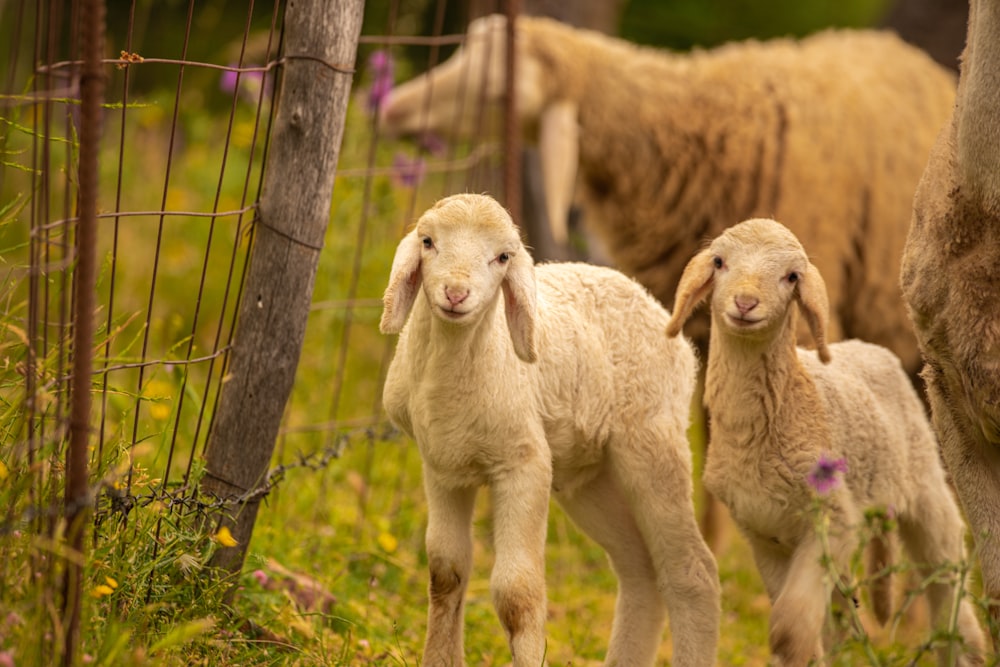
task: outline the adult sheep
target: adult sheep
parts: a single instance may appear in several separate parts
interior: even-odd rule
[[[913,221],[902,262],[901,284],[927,365],[924,372],[934,424],[940,438],[943,457],[976,538],[985,595],[996,602],[992,608],[994,648],[1000,650],[1000,580],[1000,84],[1000,3],[995,0],[972,0],[967,44],[961,65],[957,101],[953,118],[943,129],[931,155],[914,200]]]
[[[516,23],[516,106],[523,127],[539,144],[549,219],[557,239],[565,239],[565,223],[575,187],[586,225],[603,241],[614,263],[649,288],[662,303],[670,303],[686,260],[708,239],[739,220],[762,216],[781,218],[815,253],[815,262],[826,277],[831,300],[830,337],[858,337],[893,349],[911,374],[918,370],[919,354],[900,296],[897,275],[915,188],[935,136],[954,102],[954,76],[919,50],[884,32],[832,30],[801,40],[750,41],[681,55],[647,48],[543,18],[519,17]],[[380,110],[381,129],[391,134],[416,135],[426,131],[467,137],[482,128],[482,100],[498,112],[505,97],[506,18],[494,14],[471,22],[464,45],[447,62],[391,91]],[[699,315],[686,329],[702,350],[707,346],[707,318]]]
[[[536,667],[544,661],[546,608],[544,550],[550,492],[578,525],[606,550],[620,583],[606,663],[651,666],[658,650],[665,613],[669,613],[674,664],[707,667],[715,663],[720,607],[717,565],[699,533],[694,517],[691,456],[685,435],[698,362],[688,341],[667,339],[661,334],[670,316],[642,286],[613,269],[573,263],[534,265],[508,213],[490,196],[457,195],[443,199],[422,215],[398,246],[385,295],[381,331],[401,334],[386,380],[383,401],[391,420],[415,439],[421,452],[429,515],[426,542],[430,579],[425,665],[463,665],[463,602],[472,567],[472,510],[478,487],[487,486],[492,497],[495,562],[491,582],[495,608],[507,634],[515,667]]]

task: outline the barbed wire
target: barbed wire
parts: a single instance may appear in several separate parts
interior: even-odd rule
[[[286,474],[297,469],[318,472],[327,469],[333,461],[340,459],[345,449],[360,442],[391,441],[399,439],[402,433],[389,423],[354,429],[337,434],[333,444],[309,453],[299,452],[293,461],[277,465],[268,471],[259,485],[241,493],[222,496],[202,492],[197,481],[181,485],[171,489],[161,487],[140,493],[131,493],[122,488],[115,477],[107,476],[91,485],[84,497],[44,506],[29,506],[16,517],[0,522],[0,536],[7,536],[40,519],[56,520],[87,508],[94,508],[94,523],[96,528],[117,515],[124,519],[135,509],[158,505],[166,511],[182,511],[189,517],[205,518],[210,515],[233,511],[244,505],[264,499],[285,480]]]

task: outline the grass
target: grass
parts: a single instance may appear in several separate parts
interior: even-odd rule
[[[419,211],[454,185],[437,174],[426,181],[419,195],[384,178],[339,177],[300,367],[273,464],[288,467],[260,510],[244,571],[233,579],[209,567],[211,556],[226,538],[197,522],[197,507],[160,492],[166,482],[198,484],[206,428],[198,426],[197,407],[212,405],[218,386],[206,364],[168,363],[113,372],[105,402],[99,379],[93,384],[102,426],[92,461],[96,478],[103,479],[101,512],[85,558],[85,595],[80,654],[91,665],[419,665],[427,594],[423,532],[426,520],[418,455],[413,443],[378,426],[378,389],[391,342],[377,333],[380,297],[395,245],[411,211]],[[0,191],[0,299],[4,304],[0,322],[0,507],[6,508],[0,534],[0,664],[49,664],[59,659],[61,560],[75,557],[60,544],[62,421],[66,397],[57,376],[65,367],[69,331],[54,325],[43,327],[47,341],[40,348],[25,324],[28,312],[27,215],[40,201],[28,171],[20,170]],[[203,217],[125,218],[116,225],[104,220],[101,231],[98,346],[112,364],[143,358],[179,361],[212,352],[236,304],[225,279],[242,271],[247,241],[239,216],[220,218],[212,228]],[[184,115],[171,180],[165,185],[168,104],[154,100],[131,108],[122,147],[113,115],[109,113],[101,201],[120,199],[122,210],[212,210],[241,209],[245,166],[260,160],[260,148],[252,146],[253,116],[238,112],[220,198],[215,200],[226,125],[195,111]],[[549,664],[593,666],[602,662],[614,606],[616,584],[602,552],[553,505],[548,537]],[[767,620],[769,605],[745,544],[733,529],[718,556],[724,597],[719,665],[767,665]],[[465,615],[468,664],[507,664],[510,655],[490,601],[488,581],[491,562],[489,504],[483,494],[475,518],[475,563]],[[369,122],[357,103],[351,109],[340,168],[366,164]],[[878,635],[872,641],[883,665],[907,664],[924,631],[905,629],[894,636]],[[52,319],[65,307],[61,270],[42,276]],[[29,168],[31,134],[14,132],[5,159]],[[836,664],[864,664],[867,647],[845,640]],[[38,399],[33,412],[25,410],[27,368],[37,369]],[[48,241],[56,265],[73,240],[54,230]],[[321,463],[306,456],[335,444],[343,437],[340,457]],[[126,491],[140,501],[127,514],[107,511],[113,498],[124,503]],[[73,151],[58,151],[53,173],[70,168]],[[210,269],[198,311],[193,306],[203,265]],[[375,163],[390,164],[396,146],[380,145]],[[670,662],[670,640],[665,636],[659,659]],[[44,353],[29,365],[28,343]],[[48,208],[58,212],[64,203],[53,194]],[[177,455],[166,466],[172,443]]]

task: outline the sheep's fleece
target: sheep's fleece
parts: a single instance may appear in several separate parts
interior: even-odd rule
[[[693,514],[691,458],[686,434],[697,363],[690,343],[662,336],[670,315],[638,283],[611,269],[574,263],[534,265],[507,211],[485,195],[457,195],[443,199],[422,215],[398,247],[384,301],[382,332],[401,332],[384,390],[384,405],[391,420],[414,438],[421,452],[429,515],[426,543],[430,571],[429,620],[423,665],[462,664],[462,608],[472,560],[471,518],[477,487],[487,486],[492,497],[495,562],[491,581],[494,603],[509,640],[515,666],[542,665],[545,648],[544,548],[550,490],[572,519],[607,551],[620,585],[607,658],[609,664],[653,665],[668,612],[675,665],[714,665],[720,610],[717,565],[699,533]]]
[[[713,420],[704,478],[705,487],[723,501],[751,545],[755,561],[772,601],[770,644],[781,665],[803,665],[822,654],[821,636],[829,597],[819,594],[826,574],[820,561],[825,547],[843,573],[857,546],[864,511],[878,507],[895,515],[902,540],[913,561],[927,578],[940,567],[964,560],[964,523],[945,478],[934,436],[920,400],[896,356],[883,347],[856,340],[827,344],[825,334],[828,304],[823,278],[789,229],[770,219],[751,219],[730,228],[689,261],[681,280],[668,333],[675,336],[697,304],[708,297],[711,305],[711,337],[704,398]],[[956,625],[967,651],[955,665],[981,664],[984,639],[969,599],[961,599]],[[935,621],[946,625],[955,603],[955,578],[940,577],[926,589]],[[818,347],[812,352],[796,346],[796,316],[801,310]],[[817,494],[823,495],[823,507],[829,522],[826,548],[816,529],[818,519],[809,510]],[[842,481],[831,490],[809,478],[817,472],[826,476],[846,465]],[[892,606],[874,601],[883,623]]]
[[[516,20],[517,77],[515,98],[524,131],[538,140],[550,220],[565,220],[575,187],[585,223],[602,239],[615,265],[644,284],[662,303],[671,304],[683,266],[703,242],[741,219],[764,216],[780,219],[815,253],[814,260],[826,279],[831,301],[830,338],[857,337],[895,350],[911,374],[919,369],[919,354],[898,288],[899,263],[916,186],[934,138],[954,103],[955,76],[889,32],[836,30],[799,40],[748,41],[682,55],[646,48],[547,19],[524,16]],[[472,22],[464,46],[444,64],[392,91],[380,111],[381,128],[387,133],[418,134],[425,131],[480,136],[483,97],[496,111],[504,101],[506,18],[492,15]],[[707,339],[707,319],[697,316],[686,328],[702,350]]]
[[[943,130],[930,157],[915,198],[913,221],[902,262],[901,284],[927,365],[923,372],[943,456],[976,539],[985,596],[1000,601],[1000,84],[1000,4],[994,1],[974,0],[971,4],[968,44],[961,65],[959,92],[954,117]],[[992,605],[994,650],[1000,651],[1000,604]]]

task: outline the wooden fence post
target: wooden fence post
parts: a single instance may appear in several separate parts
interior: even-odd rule
[[[206,473],[200,486],[204,493],[222,497],[240,496],[260,484],[268,470],[285,405],[290,394],[306,328],[318,261],[330,215],[331,196],[344,125],[364,7],[363,0],[289,0],[285,10],[284,60],[256,224],[254,243],[241,302],[234,345],[207,449]],[[259,496],[237,508],[233,517],[221,516],[222,524],[229,527],[238,545],[217,550],[212,564],[237,572],[241,569],[259,506]]]

